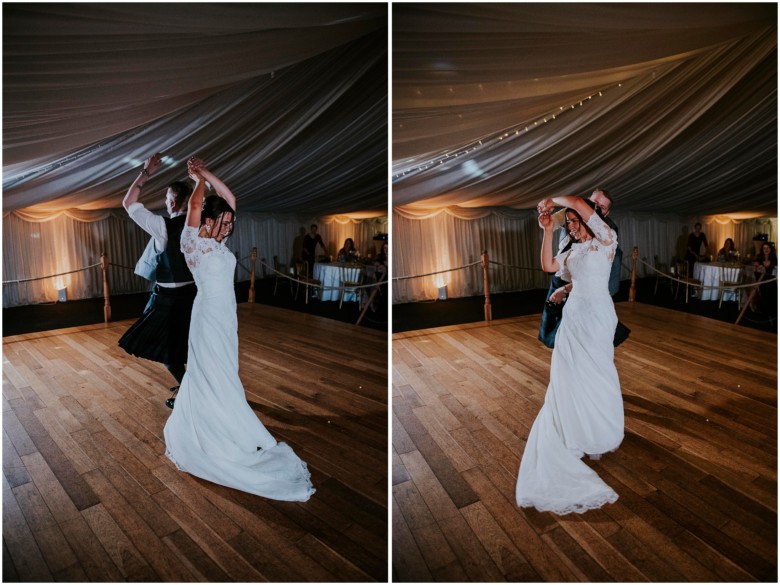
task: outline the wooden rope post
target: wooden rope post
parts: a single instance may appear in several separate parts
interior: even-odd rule
[[[635,246],[632,251],[632,256],[631,254],[632,262],[631,279],[631,283],[629,293],[629,302],[634,302],[636,295],[636,270],[638,257],[639,253],[638,251],[638,247]]]
[[[104,321],[107,325],[111,319],[111,308],[109,298],[109,289],[107,273],[109,263],[108,260],[106,252],[102,253],[100,262],[102,271],[103,283],[104,309]]]
[[[739,324],[744,314],[749,307],[756,293],[759,289],[760,284],[766,275],[766,270],[760,274],[758,279],[756,281],[754,286],[750,288],[750,292],[747,299],[742,308],[734,324]],[[739,290],[737,289],[735,294],[740,294]]]
[[[251,254],[251,263],[250,284],[248,296],[248,303],[255,303],[255,278],[256,270],[257,248],[253,246]]]
[[[483,271],[483,283],[485,299],[484,310],[484,316],[486,321],[492,321],[492,308],[490,300],[489,280],[488,276],[489,260],[488,251],[483,251],[481,256]]]

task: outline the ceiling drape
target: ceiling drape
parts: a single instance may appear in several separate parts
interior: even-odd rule
[[[53,213],[68,209],[92,210],[119,207],[143,160],[155,152],[164,152],[167,165],[151,179],[142,201],[152,208],[163,207],[160,192],[167,183],[185,178],[185,160],[198,153],[238,196],[238,208],[243,211],[327,214],[387,210],[387,6],[382,4],[3,4],[3,209]]]
[[[558,194],[586,195],[597,185],[609,188],[621,210],[722,214],[745,212],[776,216],[777,202],[777,13],[775,4],[395,4],[393,10],[393,202],[408,214],[453,207],[468,208],[506,206],[529,210],[543,197]]]

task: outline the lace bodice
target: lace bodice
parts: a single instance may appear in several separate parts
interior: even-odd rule
[[[609,276],[617,245],[617,234],[594,212],[591,217],[586,223],[593,232],[595,237],[585,242],[573,244],[569,250],[560,254],[556,258],[561,268],[559,272],[560,278],[573,283],[573,291],[580,295],[600,294],[604,293],[609,294]]]
[[[224,294],[234,299],[233,278],[236,262],[235,257],[223,242],[219,242],[211,238],[202,238],[198,236],[198,228],[185,226],[181,236],[181,249],[198,288],[198,293],[210,297]]]

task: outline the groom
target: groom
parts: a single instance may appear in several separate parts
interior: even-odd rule
[[[145,208],[138,200],[144,184],[162,165],[161,154],[157,153],[146,160],[143,168],[125,195],[123,206],[136,224],[152,236],[148,249],[156,259],[156,268],[144,276],[155,281],[151,295],[141,318],[129,328],[119,341],[119,345],[132,355],[163,363],[179,385],[186,370],[189,330],[192,307],[197,289],[180,248],[180,239],[186,218],[187,202],[192,190],[190,184],[179,181],[173,183],[167,188],[165,202],[169,217],[155,214]],[[175,397],[170,397],[165,403],[170,408],[174,407]],[[175,393],[178,389],[178,384],[170,390]],[[135,271],[139,272],[141,261]]]

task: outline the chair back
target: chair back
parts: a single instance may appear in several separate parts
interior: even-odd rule
[[[727,285],[734,286],[742,284],[745,278],[745,268],[726,265],[722,265],[719,267],[720,273],[720,282]]]
[[[675,263],[676,274],[678,278],[688,278],[689,274],[688,275],[688,270],[689,266],[687,261],[679,261],[678,259]]]

